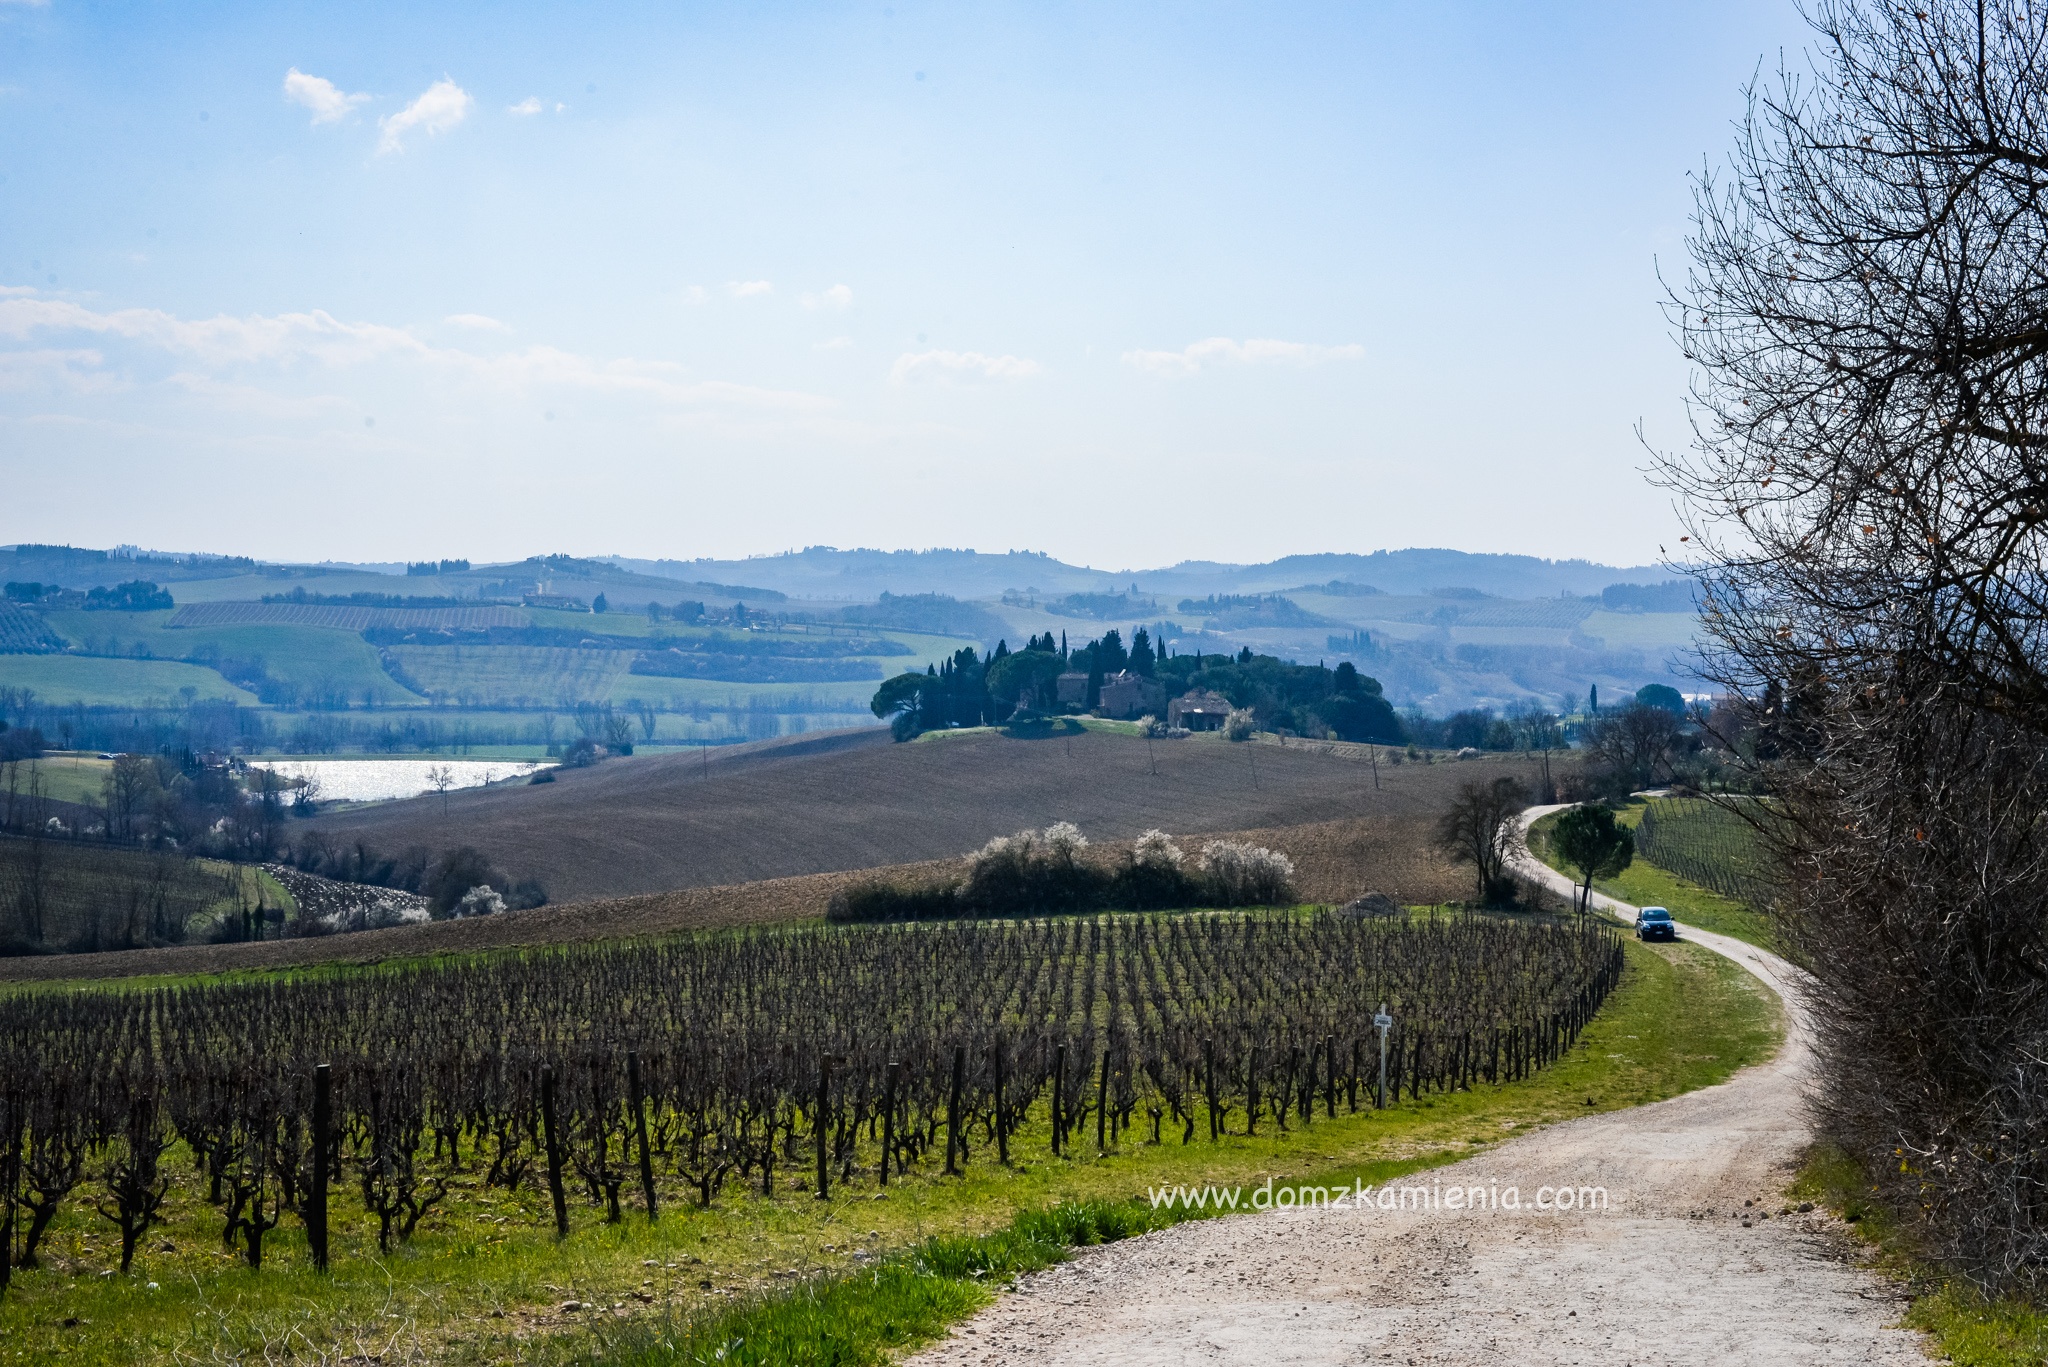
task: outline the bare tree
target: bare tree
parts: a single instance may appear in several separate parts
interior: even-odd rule
[[[1671,777],[1673,753],[1680,736],[1681,720],[1662,708],[1633,702],[1625,707],[1606,713],[1591,728],[1587,749],[1594,766],[1623,791],[1630,791],[1666,781]]]
[[[1542,804],[1553,804],[1557,799],[1551,764],[1552,752],[1564,747],[1563,728],[1557,715],[1543,708],[1531,706],[1509,718],[1522,748],[1531,753],[1539,755],[1541,760],[1541,776],[1538,782],[1537,801]]]
[[[429,788],[442,798],[444,818],[448,810],[448,793],[455,785],[455,776],[451,767],[445,764],[437,764],[428,768],[423,776]]]
[[[1511,895],[1504,869],[1515,833],[1515,817],[1527,804],[1527,792],[1518,780],[1503,776],[1488,782],[1466,782],[1438,821],[1436,839],[1439,848],[1459,862],[1471,865],[1475,873],[1478,902],[1504,901]]]
[[[1756,88],[1727,174],[1697,186],[1690,274],[1668,305],[1695,373],[1693,451],[1660,459],[1664,480],[1683,495],[1702,557],[1708,672],[1744,703],[1748,776],[1776,800],[1750,809],[1779,864],[1781,937],[1815,975],[1824,1125],[1858,1159],[1932,1252],[1993,1291],[2040,1289],[2048,1261],[2048,1155],[2019,1137],[2042,1132],[2048,1103],[2032,1080],[2048,1025],[2048,844],[2038,814],[2048,807],[2048,187],[2048,13],[2037,7],[1944,0],[1819,0],[1809,13],[1817,44],[1811,71]]]

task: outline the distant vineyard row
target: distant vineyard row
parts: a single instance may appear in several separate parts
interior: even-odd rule
[[[417,609],[287,603],[224,602],[187,604],[179,608],[166,625],[174,628],[277,624],[334,628],[358,632],[375,627],[399,627],[415,630],[455,630],[526,626],[530,618],[522,609],[506,606],[491,606]]]
[[[1760,860],[1757,833],[1740,815],[1706,799],[1659,799],[1651,801],[1636,832],[1637,848],[1647,860],[1686,879],[1757,910],[1768,906],[1772,897],[1771,885]]]

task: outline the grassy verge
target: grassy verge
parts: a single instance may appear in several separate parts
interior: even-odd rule
[[[1777,952],[1777,946],[1767,918],[1741,904],[1688,881],[1638,856],[1630,866],[1615,878],[1595,880],[1594,890],[1637,906],[1658,905],[1668,908],[1679,921]],[[1532,823],[1530,849],[1548,864],[1571,877],[1577,877],[1552,854],[1547,834],[1557,818],[1555,813]],[[1637,800],[1617,813],[1622,824],[1632,826],[1640,820],[1643,804]]]
[[[114,1273],[112,1226],[92,1213],[93,1182],[74,1192],[45,1242],[43,1269],[19,1274],[0,1304],[0,1361],[141,1362],[282,1355],[411,1361],[524,1362],[551,1355],[573,1360],[690,1361],[683,1348],[745,1336],[765,1355],[728,1361],[871,1363],[891,1348],[927,1339],[987,1299],[987,1284],[1060,1255],[1066,1244],[1151,1227],[1142,1194],[1151,1186],[1301,1180],[1350,1184],[1457,1160],[1533,1125],[1651,1101],[1719,1081],[1777,1047],[1777,1002],[1736,967],[1691,945],[1628,946],[1629,972],[1577,1046],[1553,1068],[1525,1082],[1435,1096],[1277,1132],[1183,1145],[1170,1127],[1156,1146],[1143,1122],[1109,1153],[1052,1158],[1040,1123],[1021,1132],[1008,1169],[977,1148],[963,1178],[944,1179],[931,1163],[878,1193],[872,1172],[820,1202],[786,1172],[772,1197],[728,1191],[706,1210],[681,1185],[665,1182],[659,1222],[634,1214],[615,1226],[578,1200],[568,1240],[553,1242],[545,1191],[485,1188],[472,1162],[411,1242],[378,1256],[373,1221],[338,1187],[332,1273],[310,1270],[303,1233],[290,1217],[267,1239],[264,1269],[249,1271],[221,1242],[221,1220],[182,1147],[171,1153],[167,1223],[149,1234],[130,1276]]]
[[[1959,1367],[2036,1367],[2048,1359],[2048,1312],[2019,1299],[1991,1301],[1964,1283],[1944,1276],[1916,1255],[1907,1231],[1874,1199],[1873,1190],[1852,1159],[1832,1147],[1819,1146],[1810,1152],[1791,1190],[1792,1196],[1821,1204],[1852,1224],[1857,1234],[1872,1250],[1878,1267],[1907,1283],[1915,1295],[1905,1323],[1932,1336],[1941,1354]]]

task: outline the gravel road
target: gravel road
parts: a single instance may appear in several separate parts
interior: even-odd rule
[[[1474,1187],[1517,1187],[1524,1202],[1542,1185],[1607,1188],[1607,1211],[1284,1211],[1199,1222],[1083,1252],[1071,1262],[1024,1279],[987,1310],[911,1360],[918,1367],[1020,1361],[1072,1364],[1227,1362],[1239,1364],[1684,1364],[1926,1364],[1921,1336],[1896,1326],[1904,1303],[1883,1279],[1857,1265],[1851,1242],[1825,1213],[1783,1215],[1783,1193],[1807,1134],[1801,1091],[1811,1063],[1796,970],[1770,954],[1729,938],[1682,928],[1683,937],[1731,957],[1779,992],[1787,1007],[1787,1041],[1777,1057],[1716,1086],[1660,1103],[1542,1129],[1478,1157],[1408,1180]],[[1524,867],[1562,888],[1566,880],[1524,856]],[[1606,908],[1632,917],[1634,908],[1599,898]]]

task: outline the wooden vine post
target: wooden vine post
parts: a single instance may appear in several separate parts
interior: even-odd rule
[[[827,1123],[833,1057],[829,1054],[821,1054],[819,1060],[815,1119],[816,1199],[829,1199],[829,1183]]]
[[[955,1049],[947,1115],[948,1143],[945,1173],[949,1175],[959,1175],[966,1156],[961,1119],[962,1095],[965,1077],[966,1047],[958,1044]]]
[[[1008,1166],[1008,1126],[1005,1108],[1005,1060],[1002,1046],[999,1040],[993,1047],[993,1075],[994,1119],[999,1163]]]
[[[552,1065],[543,1065],[540,1076],[540,1102],[547,1173],[558,1239],[567,1238],[568,1220],[562,1174],[563,1158],[558,1136],[556,1113],[556,1077]]]
[[[646,1213],[650,1224],[657,1218],[657,1199],[650,1148],[646,1130],[645,1105],[639,1051],[630,1049],[627,1054],[627,1065],[630,1099]]]
[[[1106,1152],[1106,1135],[1108,1086],[1110,1066],[1110,1052],[1105,1046],[1100,1067],[1096,1108],[1096,1143],[1099,1152]]]
[[[1203,1042],[1206,1098],[1211,1142],[1217,1142],[1221,1132],[1215,1079],[1214,1048],[1213,1038],[1205,1038]]]
[[[329,1266],[328,1190],[332,1137],[331,1066],[323,1063],[315,1066],[310,1140],[311,1154],[310,1188],[307,1198],[305,1221],[314,1268],[324,1272]]]
[[[1326,1118],[1335,1119],[1337,1112],[1337,1082],[1335,1040],[1334,1035],[1326,1035],[1322,1045],[1326,1070],[1326,1087],[1325,1091],[1326,1111]]]
[[[1066,1069],[1067,1046],[1063,1043],[1056,1047],[1053,1081],[1051,1149],[1055,1157],[1061,1156],[1064,1128],[1064,1085]]]
[[[887,1186],[893,1149],[895,1113],[901,1063],[893,1060],[886,1063],[882,1121],[882,1143],[879,1184],[883,1189]]]

